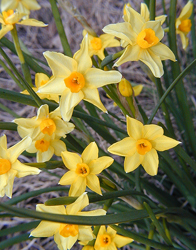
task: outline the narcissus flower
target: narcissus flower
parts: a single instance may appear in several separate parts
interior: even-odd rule
[[[85,149],[80,157],[78,154],[65,151],[61,154],[63,161],[65,165],[70,171],[69,171],[63,175],[59,182],[60,185],[72,185],[69,192],[69,196],[78,196],[82,194],[85,190],[86,186],[95,192],[101,195],[100,183],[97,174],[101,173],[105,169],[109,167],[114,161],[111,157],[105,156],[98,158],[98,148],[95,142],[91,142]]]
[[[148,125],[144,125],[139,121],[135,119],[131,118],[127,116],[127,132],[129,136],[118,142],[111,145],[108,149],[109,152],[121,156],[125,156],[124,168],[126,172],[134,171],[141,163],[145,170],[148,174],[153,176],[157,174],[159,161],[157,151],[164,151],[172,148],[181,143],[178,141],[163,135],[164,131],[160,126],[152,124]]]
[[[105,34],[100,35],[99,37],[95,37],[89,34],[88,33],[89,54],[90,57],[94,55],[96,55],[102,60],[105,58],[104,51],[105,48],[110,47],[115,47],[120,46],[120,42],[116,39],[115,39],[113,35]],[[87,33],[86,29],[85,31],[84,29],[83,34],[84,38]],[[83,38],[82,44],[84,42],[85,42]]]
[[[17,159],[22,152],[31,144],[31,138],[27,137],[26,137],[22,140],[13,146],[9,148],[7,148],[7,139],[5,135],[3,135],[0,139],[0,197],[2,197],[6,195],[10,198],[12,197],[12,193],[14,178],[16,177],[20,178],[29,175],[35,175],[40,173],[40,171],[38,168],[27,166],[23,164],[18,160]]]
[[[76,225],[61,223],[52,222],[46,221],[41,221],[37,228],[36,228],[31,232],[31,236],[38,237],[49,237],[54,236],[54,240],[60,250],[66,250],[71,248],[77,240],[84,242],[92,241],[94,237],[92,230],[90,226]],[[84,193],[73,203],[65,207],[63,206],[47,206],[40,204],[37,205],[36,210],[42,212],[58,214],[67,215],[93,216],[105,215],[106,211],[102,209],[99,209],[91,211],[87,211],[81,212],[82,209],[89,205],[88,195]]]
[[[106,228],[105,226],[101,226],[98,233],[96,241],[94,246],[95,250],[117,250],[117,248],[120,248],[132,242],[134,240],[130,238],[116,234],[118,233],[115,230],[108,226],[106,230]]]
[[[14,122],[18,125],[17,129],[19,134],[22,138],[28,135],[33,139],[31,140],[36,140],[38,137],[41,138],[47,135],[51,137],[51,139],[59,138],[62,137],[66,137],[65,133],[66,134],[70,133],[74,128],[74,124],[62,120],[61,117],[60,113],[59,108],[58,108],[52,112],[49,112],[49,108],[47,104],[45,104],[40,107],[37,112],[37,116],[36,117],[28,118],[19,118],[14,120]]]
[[[164,73],[163,69],[162,60],[171,59],[169,60],[176,61],[175,57],[173,53],[167,46],[160,42],[164,35],[164,32],[161,26],[161,20],[151,21],[146,21],[144,17],[134,10],[133,8],[126,6],[125,23],[111,24],[106,26],[103,30],[106,33],[111,34],[123,40],[122,41],[121,46],[126,47],[124,52],[114,65],[115,66],[119,66],[124,63],[130,61],[136,61],[140,60],[148,66],[156,78],[157,77],[161,77]]]
[[[98,69],[92,68],[92,62],[90,57],[88,53],[88,35],[86,35],[83,43],[80,50],[76,52],[73,58],[71,58],[60,53],[46,51],[44,55],[49,65],[52,70],[53,75],[47,84],[40,88],[39,92],[41,93],[52,94],[50,93],[61,95],[60,104],[60,108],[61,114],[64,120],[70,120],[75,106],[83,99],[93,104],[105,112],[107,112],[101,101],[99,95],[98,88],[112,83],[118,83],[121,79],[121,74],[114,70],[109,71],[105,71]]]
[[[36,0],[1,0],[1,11],[6,11],[10,9],[14,9],[13,10],[17,9],[19,11],[17,12],[28,14],[30,13],[30,10],[37,10],[41,8],[41,7],[37,2]]]
[[[192,13],[193,9],[193,2],[189,0],[182,10],[180,15],[179,16],[176,20],[176,33],[180,35],[183,47],[183,49],[186,49],[188,45],[189,40],[187,36],[191,29],[192,24],[190,19],[189,19]]]
[[[6,34],[13,29],[15,24],[30,26],[44,27],[47,26],[47,25],[40,21],[33,19],[28,18],[28,16],[24,13],[14,12],[13,8],[2,12],[2,14],[0,14],[0,21],[2,28],[1,26],[0,35],[0,39]]]
[[[58,103],[59,101],[59,96],[56,94],[51,94],[37,93],[37,92],[41,86],[44,86],[49,80],[50,79],[46,74],[42,73],[36,73],[35,76],[35,87],[32,88],[37,94],[41,99],[46,99],[53,100]],[[20,93],[24,94],[29,95],[29,92],[26,90],[25,89],[24,91]]]

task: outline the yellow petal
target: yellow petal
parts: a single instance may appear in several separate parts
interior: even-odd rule
[[[108,25],[103,28],[103,32],[113,35],[121,39],[126,41],[130,44],[134,44],[132,43],[135,42],[137,36],[133,30],[133,29],[129,23],[125,22],[122,23],[112,24],[110,24]]]
[[[143,85],[141,84],[137,84],[139,85],[133,86],[134,95],[137,96],[140,94],[143,88]]]
[[[134,154],[136,150],[136,142],[133,138],[127,137],[118,142],[111,145],[108,149],[108,150],[110,153],[122,156],[129,156]]]
[[[156,22],[157,21],[160,21],[161,25],[164,23],[167,17],[167,15],[162,15],[155,17]]]
[[[176,60],[174,53],[171,51],[169,47],[168,47],[164,44],[160,42],[157,45],[153,46],[150,48],[148,49],[150,50],[155,54],[160,57],[161,60],[167,60],[167,59],[171,60],[175,62]]]
[[[37,92],[39,95],[39,93],[46,94],[54,94],[61,95],[66,88],[64,81],[64,77],[63,76],[61,77],[57,77],[59,76],[55,77],[54,76],[52,77],[51,77],[49,81],[44,85],[39,88]]]
[[[82,91],[80,91],[77,93],[73,93],[67,88],[62,94],[60,102],[60,108],[62,117],[65,121],[69,121],[70,120],[72,115],[73,109],[84,97],[84,95]]]
[[[107,168],[113,163],[114,159],[110,157],[106,156],[103,156],[99,158],[94,160],[91,162],[90,162],[89,166],[90,170],[90,174],[98,174],[102,172],[103,170]]]
[[[47,61],[51,69],[54,76],[57,76],[65,78],[69,76],[73,71],[77,71],[77,62],[73,58],[66,56],[61,53],[47,51],[43,54]]]
[[[162,127],[159,126],[154,124],[149,124],[151,125],[144,125],[144,129],[143,138],[147,139],[151,141],[151,140],[155,140],[157,138],[162,136],[164,132],[162,128]]]
[[[75,171],[76,168],[78,163],[82,163],[82,159],[81,158],[78,154],[66,151],[64,152],[63,153],[62,151],[61,156],[66,167],[70,170]]]
[[[105,108],[100,99],[99,92],[97,89],[83,88],[84,100],[91,103],[97,107],[104,112],[107,112],[106,108]]]
[[[95,209],[97,210],[86,211],[78,212],[77,215],[84,216],[97,216],[106,215],[106,211],[103,209]]]
[[[116,83],[120,82],[120,81],[122,77],[121,73],[117,72],[119,71],[112,70],[108,71],[104,71],[99,69],[91,68],[85,74],[85,78],[86,82],[85,84],[85,88],[90,88],[92,89],[101,87],[109,84]]]
[[[181,40],[183,48],[185,51],[187,49],[189,42],[189,40],[185,33],[184,33],[180,31],[177,33],[179,33]]]
[[[59,229],[60,225],[60,223],[50,222],[45,221],[41,221],[37,227],[31,232],[30,236],[39,237],[50,237],[54,235]]]
[[[101,34],[99,38],[101,39],[102,43],[102,47],[104,48],[111,47],[115,47],[120,46],[120,42],[116,39],[115,39],[113,35],[107,34]]]
[[[48,150],[42,153],[41,151],[38,151],[36,157],[37,162],[44,162],[49,161],[52,157],[54,153],[54,148],[50,146],[49,146]]]
[[[9,24],[10,25],[3,26],[0,30],[0,39],[11,30],[13,29],[13,25]]]
[[[123,236],[116,234],[115,239],[114,237],[113,241],[118,248],[120,248],[134,241],[133,240],[133,239]]]
[[[37,204],[36,207],[36,211],[47,213],[62,214],[66,214],[66,211],[64,206],[63,205],[51,206],[46,206],[43,204]]]
[[[29,26],[31,26],[44,27],[48,26],[48,25],[42,22],[35,19],[26,19],[22,20],[22,21],[17,23],[17,24]]]
[[[150,151],[144,155],[144,157],[142,163],[141,163],[147,173],[152,176],[156,175],[158,170],[158,165],[159,161],[157,151],[153,148],[152,147],[151,151]]]
[[[72,213],[73,215],[78,213],[79,212],[84,208],[89,205],[89,201],[88,196],[86,193],[84,193],[80,196],[79,196],[77,200],[73,203],[69,205],[68,204],[66,208],[67,214],[71,215]]]
[[[85,177],[77,176],[73,183],[71,185],[69,192],[69,196],[78,196],[82,195],[85,191],[86,187],[86,179]]]
[[[164,71],[163,72],[163,67],[160,57],[153,53],[152,50],[148,49],[143,49],[141,54],[140,55],[140,60],[148,66],[152,72],[154,76],[159,78],[163,75]]]
[[[19,142],[10,148],[9,147],[8,152],[10,155],[10,160],[12,164],[16,161],[19,155],[29,147],[32,142],[32,141],[30,137],[26,137]]]
[[[1,0],[1,10],[2,12],[10,9],[15,9],[17,6],[17,2],[13,0]]]
[[[2,175],[2,178],[6,178],[6,182],[4,186],[5,187],[1,187],[0,192],[1,196],[4,196],[4,194],[10,198],[12,198],[12,194],[14,179],[17,173],[15,170],[11,169],[9,169],[11,170],[4,175]],[[4,182],[5,181],[1,182],[4,183]]]
[[[73,171],[69,171],[65,173],[62,177],[59,182],[60,185],[71,185],[77,177],[77,174]]]
[[[0,146],[5,149],[7,150],[7,138],[5,134],[4,135],[0,137]]]
[[[179,17],[177,17],[181,20],[184,20],[189,18],[191,16],[193,9],[193,3],[192,1],[188,1],[187,3],[183,8]]]
[[[154,30],[156,37],[158,37],[159,41],[163,38],[164,34],[164,31],[161,25],[161,23],[158,19],[157,21],[149,21],[144,24],[142,29],[146,29],[150,28],[150,29]]]
[[[37,10],[41,8],[41,7],[37,2],[36,0],[24,0],[22,1],[21,1],[24,6],[30,10]]]
[[[135,119],[128,116],[127,117],[127,131],[129,136],[136,140],[141,139],[143,136],[143,129],[144,125],[139,121]]]
[[[59,139],[60,140],[53,140],[51,141],[51,145],[54,149],[54,154],[58,156],[61,156],[61,153],[65,151],[66,151],[66,146],[64,142]]]
[[[95,175],[93,174],[89,174],[86,178],[86,184],[89,188],[90,189],[95,192],[99,194],[99,195],[103,195],[102,194],[100,186],[99,178]]]
[[[59,236],[60,240],[60,245],[59,242],[57,239],[56,235],[60,233],[58,233],[56,234],[55,235],[54,239],[57,244],[59,249],[62,250],[60,249],[64,250],[71,249],[73,245],[74,245],[78,238],[78,235],[74,236],[75,237],[70,236],[68,237],[64,237],[60,235],[59,234],[60,238]]]
[[[134,171],[141,163],[143,158],[143,156],[138,154],[139,153],[135,152],[136,153],[131,156],[129,156],[125,157],[124,168],[126,173]]]
[[[82,41],[80,50],[79,50],[74,54],[73,58],[78,62],[78,66],[77,71],[83,74],[85,73],[87,69],[92,67],[92,61],[89,55],[88,50],[89,50],[88,45],[88,34],[86,34]]]
[[[35,167],[28,166],[24,164],[23,164],[17,160],[13,165],[12,163],[12,169],[16,170],[17,172],[17,173],[16,177],[20,178],[25,176],[32,175],[36,175],[40,173],[41,171],[41,170]]]
[[[46,74],[42,73],[36,73],[35,76],[35,85],[38,89],[41,85],[41,81],[42,82],[45,81],[43,82],[49,81],[49,78]]]
[[[84,150],[81,156],[82,157],[82,161],[88,165],[90,162],[98,158],[98,148],[96,143],[95,142],[91,142]]]
[[[79,231],[78,240],[83,241],[83,242],[88,241],[86,242],[93,240],[94,237],[93,234],[92,230],[90,226],[89,227],[79,226]]]
[[[180,142],[169,137],[162,135],[163,136],[159,137],[152,141],[152,144],[153,148],[154,148],[159,151],[164,151],[172,148],[178,145]]]
[[[146,4],[145,3],[141,3],[141,16],[145,19],[145,23],[146,22],[150,20],[150,13]]]
[[[137,44],[135,45],[128,45],[120,58],[115,62],[114,66],[118,66],[117,67],[126,62],[131,61],[138,61],[140,58],[141,49]]]
[[[132,8],[127,6],[125,7],[126,11],[128,24],[129,22],[134,32],[137,34],[141,31],[142,27],[145,22],[145,20],[142,15],[141,15],[136,11]]]

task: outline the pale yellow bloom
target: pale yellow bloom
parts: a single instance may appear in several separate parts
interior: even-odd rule
[[[71,58],[60,53],[46,51],[44,55],[49,65],[52,70],[53,75],[47,84],[40,88],[39,91],[41,93],[52,94],[50,93],[61,95],[60,104],[60,108],[61,114],[64,120],[70,120],[75,106],[83,99],[93,104],[106,113],[106,110],[101,101],[99,95],[98,88],[112,83],[118,83],[121,79],[121,74],[115,70],[107,71],[99,70],[101,69],[92,68],[92,62],[90,57],[88,53],[88,35],[86,35],[83,43],[80,50],[76,52],[73,58]]]
[[[189,0],[182,10],[180,15],[179,16],[176,20],[176,33],[180,35],[183,47],[183,49],[186,49],[188,45],[189,40],[187,36],[191,29],[192,24],[190,19],[189,19],[192,13],[193,9],[193,2]]]
[[[89,34],[88,35],[88,43],[89,47],[88,48],[89,56],[92,57],[93,55],[97,55],[102,61],[105,58],[104,51],[105,48],[110,47],[115,47],[120,46],[120,42],[111,35],[107,34],[103,34],[98,37],[95,37]],[[87,33],[86,29],[85,31],[84,29],[83,34],[84,38]],[[83,38],[82,43],[84,43],[85,42]]]
[[[2,14],[0,14],[0,21],[2,28],[1,26],[0,35],[0,39],[6,34],[13,29],[15,24],[30,26],[32,26],[43,27],[48,26],[42,22],[35,19],[32,19],[28,18],[27,14],[23,13],[19,13],[18,11],[13,12],[15,11],[12,9],[5,11],[2,12]]]
[[[67,134],[74,130],[74,124],[62,120],[61,117],[59,108],[51,112],[49,112],[49,108],[47,104],[44,104],[39,108],[37,112],[37,116],[30,118],[19,118],[14,120],[14,122],[18,125],[17,129],[20,136],[23,138],[28,135],[33,139],[31,140],[35,140],[39,137],[40,139],[46,135],[50,136],[52,140],[53,139],[63,137],[65,138]]]
[[[111,157],[105,156],[98,158],[98,148],[95,142],[91,142],[85,149],[80,157],[78,154],[65,151],[61,154],[63,161],[65,165],[70,171],[69,171],[63,175],[59,182],[60,185],[72,185],[69,192],[69,196],[79,196],[85,191],[86,187],[101,195],[101,191],[99,179],[98,179],[97,175],[101,173],[105,169],[109,167],[114,161]]]
[[[3,135],[0,139],[0,197],[2,197],[6,195],[10,198],[12,197],[12,193],[14,178],[16,177],[20,178],[29,175],[35,175],[40,173],[40,170],[34,167],[27,166],[23,164],[17,159],[22,152],[26,150],[26,149],[31,143],[31,138],[27,137],[26,137],[22,140],[13,146],[9,148],[7,148],[7,140],[6,135]]]
[[[31,232],[31,236],[38,237],[49,237],[54,236],[54,240],[60,250],[66,250],[71,248],[77,240],[84,242],[92,241],[94,237],[92,230],[90,226],[76,225],[61,223],[52,222],[46,221],[41,221],[41,223]],[[66,209],[63,205],[61,206],[47,206],[40,204],[36,205],[36,210],[42,212],[58,214],[67,215],[92,216],[96,216],[105,215],[106,211],[102,209],[99,209],[91,211],[87,211],[81,212],[82,209],[89,205],[88,195],[84,193],[72,204],[66,206]]]
[[[60,156],[62,151],[66,151],[66,147],[63,141],[60,140],[61,137],[66,137],[66,134],[70,133],[74,128],[74,124],[64,121],[61,118],[59,108],[50,113],[49,112],[49,108],[46,104],[41,106],[38,110],[36,117],[28,118],[20,118],[13,120],[18,125],[17,129],[19,134],[22,138],[28,135],[32,138],[32,142],[30,146],[26,150],[30,153],[37,153],[37,162],[44,162],[50,160],[53,154]]]
[[[49,80],[50,79],[46,74],[42,73],[36,73],[35,76],[35,87],[32,88],[42,100],[43,99],[53,100],[58,103],[59,101],[59,96],[56,94],[48,94],[40,93],[38,92],[40,87],[45,85]],[[24,94],[29,95],[29,92],[26,90],[25,89],[24,91],[20,93]]]
[[[98,233],[96,241],[94,247],[95,250],[117,250],[117,248],[120,248],[132,242],[134,240],[130,238],[116,234],[118,233],[115,230],[108,226],[106,230],[106,228],[105,226],[101,226]]]
[[[103,31],[106,33],[111,34],[121,39],[121,46],[126,47],[124,52],[114,65],[115,66],[119,66],[124,63],[130,61],[136,61],[140,60],[148,66],[156,78],[157,77],[161,77],[164,73],[163,69],[162,60],[171,59],[169,60],[176,61],[175,57],[172,51],[165,45],[160,42],[164,35],[164,32],[161,26],[162,19],[154,21],[146,21],[147,15],[144,19],[144,13],[141,15],[132,8],[127,6],[126,8],[125,22],[116,24],[111,24],[104,27]]]
[[[13,10],[17,9],[19,11],[17,12],[28,14],[30,13],[30,10],[37,10],[41,8],[41,7],[37,2],[36,0],[1,0],[1,11],[6,11],[10,9],[14,9]]]
[[[131,118],[127,116],[127,132],[129,136],[118,142],[111,145],[108,149],[109,152],[121,156],[125,156],[125,160],[124,165],[125,172],[129,172],[134,171],[141,163],[147,173],[152,176],[157,174],[159,161],[157,151],[164,151],[174,147],[180,143],[179,141],[173,139],[163,135],[164,131],[160,126],[152,124],[148,125],[144,125],[139,121],[135,119]]]

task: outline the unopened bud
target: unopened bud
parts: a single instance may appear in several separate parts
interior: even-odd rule
[[[129,81],[124,78],[123,77],[119,84],[119,90],[122,96],[127,97],[132,96],[133,92],[132,86],[131,85]]]

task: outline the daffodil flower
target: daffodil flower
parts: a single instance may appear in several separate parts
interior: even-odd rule
[[[108,149],[110,153],[122,156],[125,156],[124,168],[127,173],[134,170],[141,164],[149,175],[153,176],[157,174],[159,161],[157,151],[164,151],[174,147],[180,143],[179,141],[173,139],[163,135],[163,130],[160,126],[152,124],[148,125],[144,125],[139,121],[135,119],[131,118],[127,116],[127,132],[129,136],[118,142],[111,145]]]
[[[80,50],[76,52],[73,58],[71,58],[60,53],[46,51],[44,55],[49,65],[52,70],[53,75],[47,84],[41,87],[39,90],[40,93],[52,94],[57,94],[61,96],[60,103],[60,108],[61,114],[64,120],[70,120],[75,106],[83,99],[93,104],[106,113],[106,109],[103,105],[100,99],[98,90],[97,88],[113,83],[118,83],[121,79],[121,74],[117,71],[113,70],[109,71],[105,71],[98,69],[92,68],[92,62],[90,57],[88,53],[88,35],[86,35],[83,43]]]
[[[66,250],[71,248],[77,240],[84,242],[92,241],[94,237],[92,230],[90,226],[76,225],[61,223],[45,221],[41,221],[41,223],[31,232],[31,236],[38,237],[49,237],[54,236],[54,240],[60,250]],[[89,205],[89,201],[88,197],[86,193],[84,193],[72,204],[66,206],[66,209],[63,205],[61,206],[47,206],[40,204],[36,205],[36,210],[42,212],[58,214],[65,215],[70,215],[91,216],[98,216],[107,214],[103,209],[99,209],[91,211],[87,211],[81,212],[82,209]]]
[[[38,93],[38,91],[40,87],[45,85],[49,80],[50,79],[46,74],[42,73],[36,73],[35,76],[35,87],[32,88],[37,94],[41,99],[45,99],[52,100],[58,103],[59,101],[59,96],[56,94],[48,94]],[[26,90],[25,89],[24,91],[20,93],[24,94],[29,95],[29,92]]]
[[[106,228],[105,226],[101,226],[98,233],[94,247],[95,250],[117,250],[117,248],[120,248],[132,242],[134,240],[130,238],[116,234],[118,233],[115,230],[108,226],[106,230]]]
[[[186,49],[188,45],[189,40],[187,36],[191,29],[192,24],[190,19],[189,19],[192,13],[193,9],[193,2],[189,0],[182,10],[179,16],[176,20],[176,33],[180,35],[182,43],[183,49]]]
[[[41,8],[41,7],[37,2],[36,0],[1,0],[1,11],[6,11],[10,9],[14,9],[13,10],[17,9],[19,11],[17,12],[28,14],[30,13],[30,10],[37,10]]]
[[[161,26],[161,20],[151,21],[146,21],[144,17],[134,10],[133,8],[126,6],[126,11],[125,22],[116,24],[111,24],[104,27],[103,32],[114,35],[122,40],[122,46],[126,47],[124,52],[114,65],[115,66],[119,66],[124,63],[130,61],[136,61],[140,60],[148,66],[156,78],[157,77],[161,77],[164,73],[163,69],[162,60],[171,59],[169,60],[176,61],[175,57],[173,53],[167,46],[160,42],[164,35],[164,32]]]
[[[63,175],[59,182],[60,185],[72,185],[69,192],[69,196],[78,196],[82,194],[85,190],[86,186],[95,192],[101,195],[100,183],[97,174],[101,173],[105,169],[109,167],[113,162],[114,160],[110,157],[105,156],[98,158],[98,148],[95,142],[92,142],[86,147],[81,156],[81,157],[77,154],[66,151],[61,154],[63,161],[65,165],[70,171],[69,171]]]
[[[14,120],[14,122],[18,125],[17,129],[20,136],[23,138],[28,135],[33,139],[31,140],[35,140],[39,137],[43,137],[46,135],[50,136],[52,140],[53,139],[62,137],[66,137],[65,133],[66,134],[70,133],[74,128],[74,124],[62,120],[61,117],[59,108],[58,108],[52,112],[49,112],[49,108],[47,104],[44,104],[39,108],[37,112],[37,116],[30,118],[19,118]]]
[[[18,11],[13,12],[15,11],[12,9],[5,11],[2,12],[2,14],[0,14],[0,21],[2,28],[1,26],[0,35],[0,39],[6,34],[13,29],[15,24],[31,26],[45,27],[47,25],[40,21],[33,19],[28,18],[27,14],[18,12]]]
[[[17,159],[22,152],[31,144],[31,139],[30,137],[26,137],[22,140],[13,146],[9,148],[7,148],[7,139],[5,135],[3,135],[0,139],[0,195],[2,198],[5,194],[10,198],[12,197],[12,193],[14,178],[16,177],[20,178],[29,175],[36,175],[40,173],[40,171],[38,168],[27,166],[23,164],[18,160]]]
[[[116,39],[115,39],[113,35],[105,34],[100,35],[99,37],[95,37],[89,34],[88,34],[89,52],[89,56],[92,57],[93,55],[97,55],[102,61],[105,58],[104,51],[105,48],[110,47],[115,47],[120,46],[120,42]],[[85,31],[84,29],[83,34],[84,38],[87,33],[86,29]],[[82,43],[85,42],[83,38]]]

